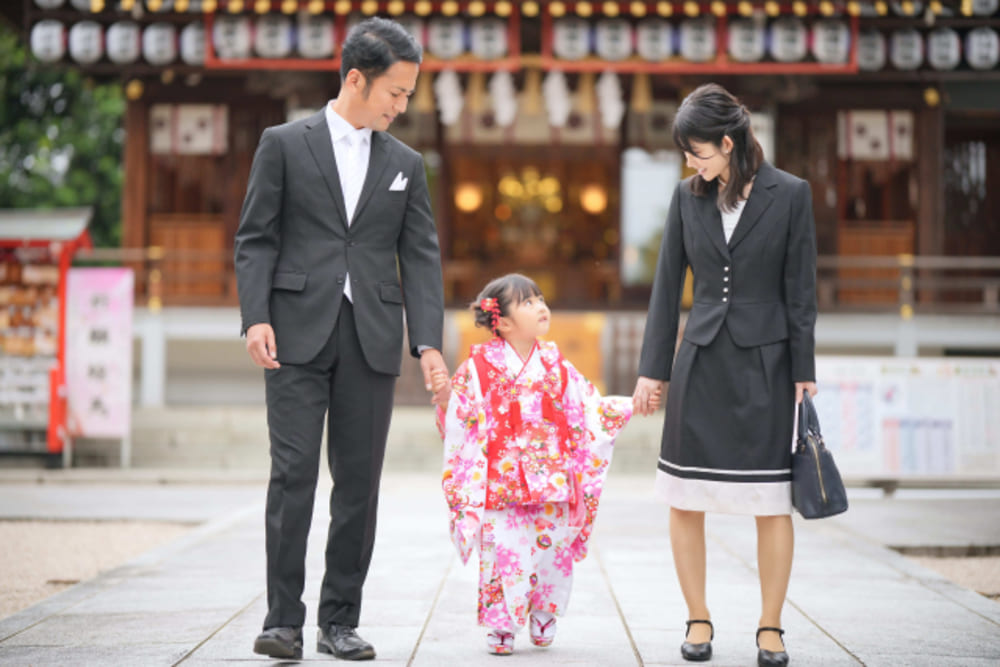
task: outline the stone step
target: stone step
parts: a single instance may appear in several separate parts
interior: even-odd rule
[[[132,466],[136,468],[177,468],[266,469],[269,465],[269,447],[264,407],[230,406],[199,407],[137,408],[133,411],[131,454]],[[442,442],[436,426],[433,409],[428,407],[397,406],[393,413],[385,465],[388,470],[438,471],[442,464]],[[647,418],[635,417],[617,440],[613,464],[615,469],[652,472],[656,463],[662,425],[662,414]],[[74,465],[118,465],[120,444],[115,441],[89,440],[74,443]]]

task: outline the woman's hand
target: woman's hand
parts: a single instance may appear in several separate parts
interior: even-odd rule
[[[636,387],[633,394],[633,412],[645,416],[651,415],[659,407],[663,389],[665,383],[661,381],[645,377],[640,376],[637,381]]]
[[[811,398],[814,397],[818,392],[817,386],[815,382],[795,382],[796,398],[796,404],[801,403],[804,391],[808,391]]]

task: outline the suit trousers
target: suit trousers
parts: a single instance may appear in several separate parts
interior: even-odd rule
[[[351,303],[345,298],[330,338],[315,358],[303,365],[282,364],[280,368],[265,370],[266,402],[270,440],[271,470],[266,503],[266,538],[268,611],[263,628],[304,625],[306,608],[301,599],[305,580],[305,558],[318,475],[324,417],[328,428],[328,465],[334,482],[329,502],[330,518],[325,554],[325,573],[321,589],[318,616],[320,628],[333,623],[354,627],[358,625],[362,593],[373,550],[380,478],[391,415],[396,376],[374,372],[364,360]]]

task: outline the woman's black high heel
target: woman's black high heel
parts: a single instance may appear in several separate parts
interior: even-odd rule
[[[760,648],[759,641],[760,632],[771,631],[777,632],[783,641],[784,630],[776,627],[761,627],[757,630],[758,664],[759,667],[783,667],[789,663],[789,654],[784,650],[775,652]]]
[[[681,654],[684,659],[690,661],[707,661],[711,659],[712,653],[711,639],[714,639],[714,627],[710,620],[686,620],[687,631],[685,637],[689,634],[691,624],[699,623],[709,625],[711,630],[710,641],[696,644],[690,643],[685,640],[681,647]]]

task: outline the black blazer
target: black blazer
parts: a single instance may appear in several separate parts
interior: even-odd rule
[[[300,365],[312,359],[327,341],[336,322],[343,297],[344,282],[349,270],[355,315],[361,346],[368,366],[381,373],[399,375],[402,353],[404,304],[411,353],[416,357],[418,344],[441,350],[443,319],[443,288],[438,238],[431,212],[422,156],[385,132],[372,132],[370,163],[351,225],[347,224],[343,195],[324,111],[309,118],[265,129],[253,160],[235,243],[235,263],[243,331],[256,323],[270,323],[275,330],[278,361]]]
[[[815,227],[809,183],[764,162],[759,169],[740,220],[727,245],[717,202],[717,183],[703,197],[692,194],[690,182],[692,177],[678,184],[671,201],[653,285],[638,371],[640,376],[670,381],[684,280],[688,264],[694,274],[693,303],[682,338],[701,347],[710,344],[724,324],[739,347],[752,347],[788,340],[794,382],[815,381],[816,261]]]

